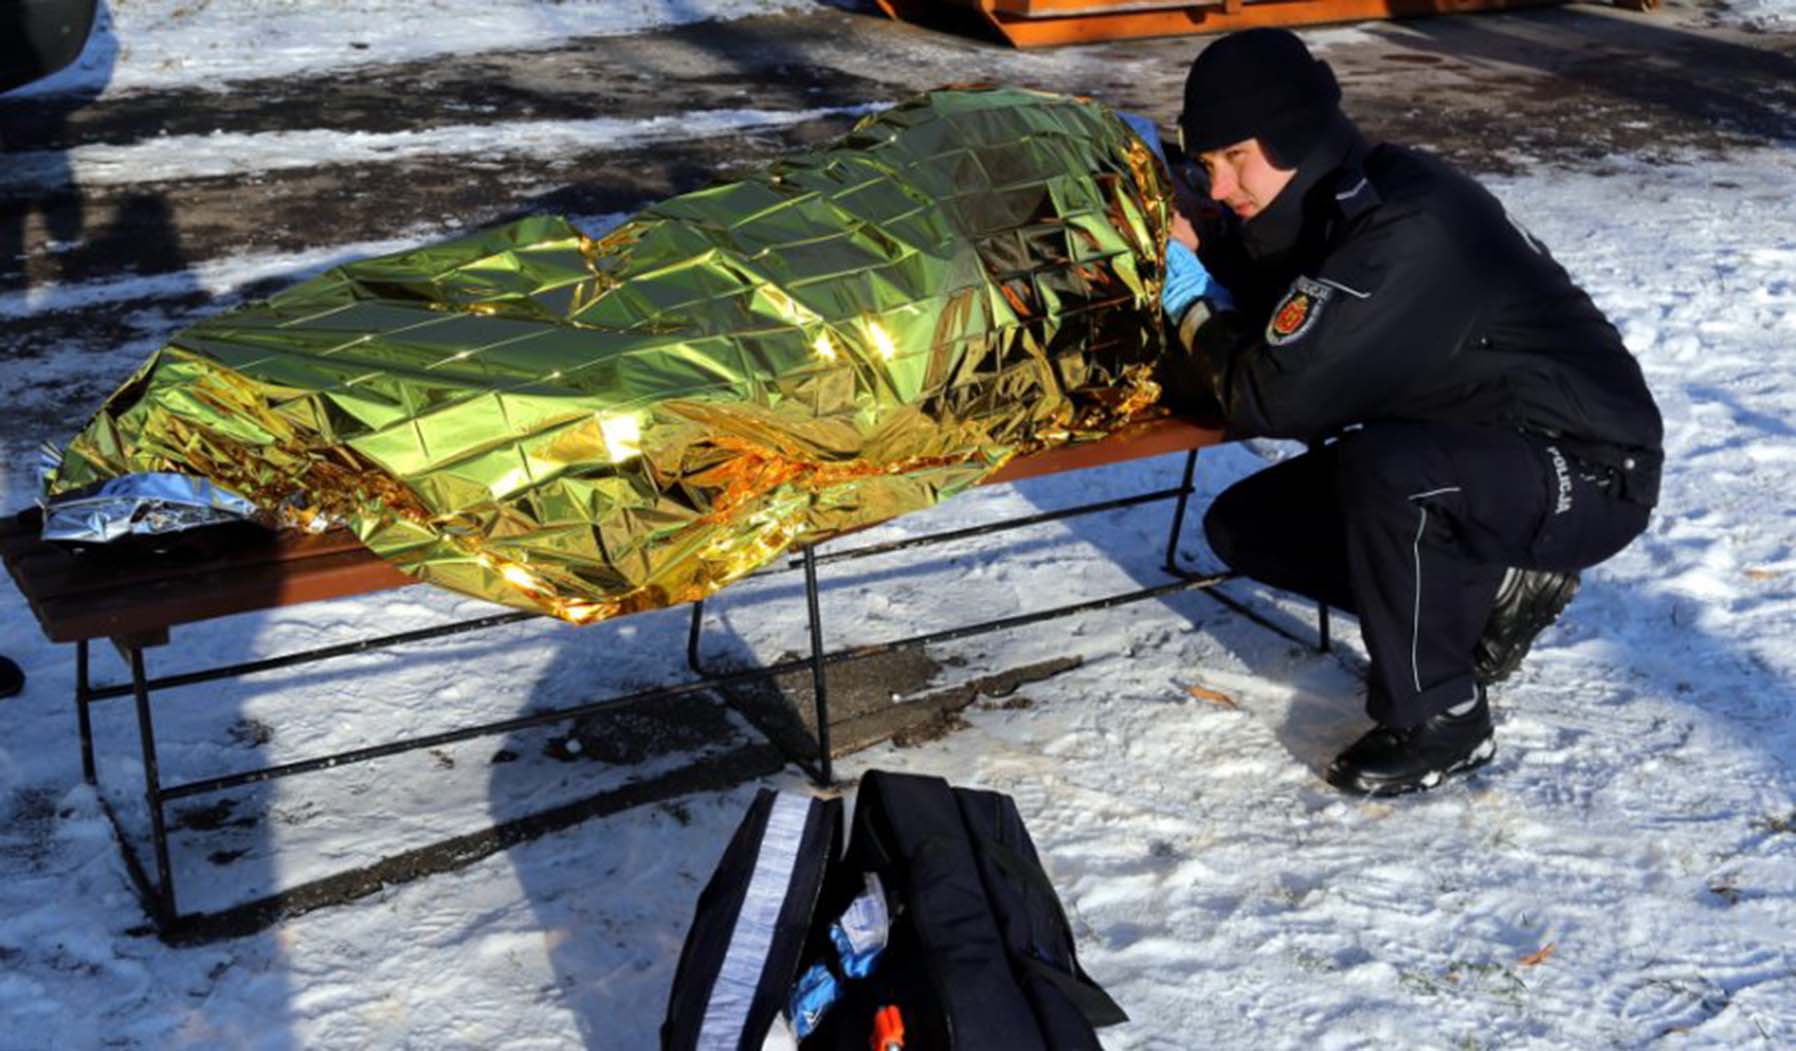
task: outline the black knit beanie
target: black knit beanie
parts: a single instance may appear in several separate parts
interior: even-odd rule
[[[1258,28],[1230,34],[1207,46],[1192,62],[1185,85],[1184,108],[1179,120],[1186,151],[1194,155],[1257,137],[1274,165],[1286,169],[1295,168],[1317,143],[1337,110],[1342,92],[1328,63],[1314,58],[1296,35],[1285,29]]]

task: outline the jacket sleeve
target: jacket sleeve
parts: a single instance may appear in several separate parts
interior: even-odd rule
[[[1314,275],[1299,276],[1274,307],[1263,328],[1252,328],[1230,312],[1219,314],[1188,334],[1193,366],[1210,380],[1229,429],[1245,434],[1310,440],[1349,424],[1377,418],[1395,394],[1449,362],[1478,323],[1479,297],[1465,246],[1455,242],[1438,218],[1422,210],[1387,208],[1372,214],[1321,262]]]

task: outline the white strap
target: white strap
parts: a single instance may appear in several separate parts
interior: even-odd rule
[[[741,1051],[747,1020],[760,981],[802,842],[811,803],[810,798],[783,792],[776,797],[767,822],[753,872],[719,972],[708,1001],[696,1046],[699,1051]]]

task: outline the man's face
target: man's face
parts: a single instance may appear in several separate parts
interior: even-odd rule
[[[1196,157],[1210,178],[1212,198],[1231,208],[1241,219],[1249,219],[1269,206],[1295,175],[1295,171],[1280,169],[1273,166],[1257,139],[1251,138],[1214,150],[1201,153]]]

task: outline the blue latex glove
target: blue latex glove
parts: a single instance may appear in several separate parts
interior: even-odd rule
[[[1193,251],[1180,241],[1169,241],[1166,259],[1166,273],[1162,296],[1163,307],[1167,317],[1176,323],[1198,299],[1208,299],[1216,310],[1232,309],[1234,305],[1231,294],[1213,278]]]
[[[824,1015],[840,996],[840,987],[835,977],[823,963],[816,963],[800,976],[788,1002],[787,1015],[799,1040],[803,1040],[813,1032]]]

